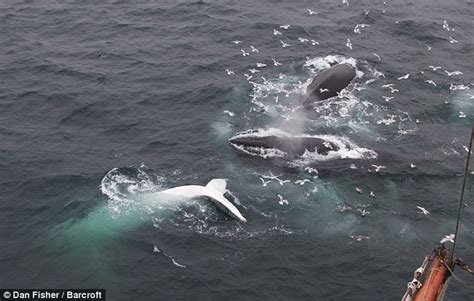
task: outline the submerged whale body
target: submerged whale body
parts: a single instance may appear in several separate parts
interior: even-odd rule
[[[338,95],[338,93],[348,86],[350,82],[356,75],[355,68],[348,64],[338,64],[317,74],[307,89],[302,106],[305,108],[309,108],[313,107],[315,103]]]

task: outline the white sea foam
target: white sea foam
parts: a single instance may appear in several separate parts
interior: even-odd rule
[[[332,151],[325,155],[318,154],[317,152],[313,152],[307,151],[302,155],[302,159],[296,161],[302,164],[306,164],[317,161],[324,161],[338,159],[372,159],[377,158],[377,154],[375,151],[365,148],[360,147],[346,137],[331,135],[314,135],[308,137],[314,137],[323,139],[329,141],[335,145],[340,149],[337,151]]]
[[[468,90],[471,88],[467,85],[459,84],[460,85],[451,84],[450,86],[450,90],[454,91],[459,90]]]
[[[158,183],[152,181],[148,174],[141,169],[131,169],[134,174],[127,174],[122,169],[114,168],[105,175],[101,182],[100,188],[102,193],[108,197],[108,209],[115,215],[119,215],[123,213],[129,213],[138,209],[139,211],[150,212],[150,208],[139,205],[135,197],[140,194],[152,192],[161,189]]]
[[[329,56],[322,57],[318,57],[311,59],[307,60],[304,65],[304,66],[308,68],[314,73],[318,73],[318,72],[331,67],[332,65],[345,63],[349,64],[355,68],[356,68],[357,60],[353,58],[350,57],[348,58],[341,55],[327,55]]]
[[[462,118],[471,117],[474,115],[474,94],[471,90],[467,89],[459,89],[453,93],[455,93],[451,101],[453,105],[451,107],[453,115],[457,115],[457,116]]]
[[[283,158],[288,155],[287,154],[287,153],[274,148],[253,147],[249,146],[233,145],[236,149],[240,151],[249,155],[262,157],[263,158]]]

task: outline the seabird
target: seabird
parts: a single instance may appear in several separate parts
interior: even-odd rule
[[[422,210],[418,213],[424,213],[422,214],[426,215],[430,214],[430,212],[424,208],[420,206],[415,206],[420,210]]]
[[[279,202],[280,205],[288,205],[288,201],[283,198],[280,194],[278,194]]]

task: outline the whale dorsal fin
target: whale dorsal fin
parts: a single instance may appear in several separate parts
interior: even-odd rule
[[[205,186],[208,188],[212,188],[218,191],[223,194],[226,192],[226,180],[224,179],[213,179]]]

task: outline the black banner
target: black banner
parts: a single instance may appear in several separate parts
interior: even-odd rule
[[[99,301],[106,300],[106,294],[105,289],[0,289],[0,300],[3,301],[17,300],[28,301],[56,301],[60,300],[87,301]]]

